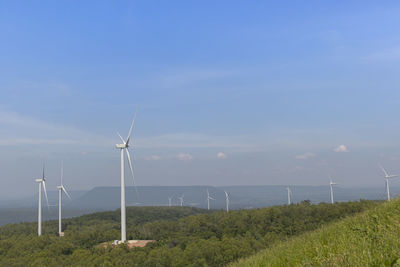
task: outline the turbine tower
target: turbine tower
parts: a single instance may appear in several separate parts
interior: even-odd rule
[[[330,180],[330,190],[331,204],[334,204],[333,191],[333,186],[338,184],[331,181],[333,180]]]
[[[170,208],[172,205],[172,197],[168,197],[168,204]]]
[[[386,185],[387,196],[387,200],[389,201],[391,200],[390,198],[389,181],[390,178],[398,177],[398,175],[389,175],[386,171],[382,166],[381,164],[380,167],[384,173],[385,177]]]
[[[132,131],[134,127],[137,112],[136,112],[130,128],[129,132],[127,136],[126,141],[123,139],[119,133],[117,133],[122,142],[122,144],[116,144],[116,149],[120,149],[121,161],[121,242],[125,242],[126,240],[126,212],[125,189],[125,182],[124,161],[124,152],[125,150],[126,154],[133,180],[133,183],[135,187],[136,193],[137,195],[137,192],[135,182],[133,169],[130,154],[128,148],[129,148],[129,144],[131,137]]]
[[[42,187],[43,187],[47,204],[48,209],[49,209],[49,205],[46,188],[45,177],[45,165],[43,164],[42,178],[35,179],[35,180],[38,184],[39,188],[38,195],[38,236],[41,236],[42,234]]]
[[[208,188],[207,190],[207,202],[208,210],[210,210],[210,200],[216,200],[210,196],[209,193]]]
[[[229,212],[229,195],[225,190],[224,193],[225,191],[226,201],[226,211]]]
[[[64,192],[71,201],[71,198],[64,186],[63,183],[63,161],[61,164],[61,182],[60,186],[57,186],[59,198],[59,226],[58,224],[59,232],[59,236],[63,236],[62,229],[62,192]]]
[[[180,200],[180,205],[182,208],[184,201],[184,194],[180,197],[177,198]]]
[[[288,205],[291,205],[291,200],[292,192],[289,187],[285,188],[287,189],[288,199]]]

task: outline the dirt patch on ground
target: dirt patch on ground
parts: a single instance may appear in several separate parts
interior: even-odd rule
[[[127,248],[143,247],[144,247],[149,243],[153,243],[157,241],[155,240],[129,240],[124,243],[129,247]],[[117,241],[109,242],[107,242],[100,244],[105,248],[112,246],[112,247],[117,246],[123,244],[121,243],[123,242],[115,240]]]

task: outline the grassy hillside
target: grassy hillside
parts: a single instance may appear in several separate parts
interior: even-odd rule
[[[319,230],[301,235],[286,242],[281,242],[268,249],[257,254],[247,259],[246,258],[231,266],[334,266],[400,266],[400,200],[398,197],[396,200],[384,203],[370,210],[352,217],[347,218],[339,222],[323,227]]]
[[[119,211],[92,214],[64,221],[65,237],[61,238],[57,236],[57,221],[44,222],[44,233],[43,237],[36,237],[36,223],[24,223],[0,227],[0,266],[222,266],[273,245],[279,240],[286,239],[318,228],[325,224],[332,222],[376,206],[377,202],[369,201],[339,203],[332,205],[324,203],[313,205],[306,202],[295,205],[278,206],[260,209],[233,211],[228,213],[220,211],[210,213],[200,209],[173,207],[130,207],[127,211],[127,239],[153,239],[158,241],[143,248],[128,249],[123,245],[116,248],[104,248],[98,245],[103,242],[120,238]]]

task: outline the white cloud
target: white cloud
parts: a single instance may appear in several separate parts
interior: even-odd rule
[[[298,159],[303,160],[315,157],[316,156],[315,154],[310,152],[305,152],[307,153],[296,155],[295,158]]]
[[[192,70],[188,71],[178,70],[177,71],[166,73],[161,76],[159,80],[163,86],[172,87],[174,88],[182,86],[186,86],[190,84],[194,84],[205,81],[215,80],[233,75],[231,71],[221,70]]]
[[[226,159],[227,157],[225,153],[221,152],[220,151],[217,155],[217,158],[220,159]]]
[[[187,153],[180,153],[177,155],[177,159],[179,160],[186,161],[190,161],[194,158],[193,157],[191,154]]]
[[[135,147],[146,148],[213,148],[229,148],[244,149],[253,150],[260,146],[255,144],[250,141],[255,139],[248,136],[213,136],[201,134],[193,133],[175,133],[173,134],[168,134],[150,137],[137,138],[135,142]]]
[[[365,57],[363,58],[367,60],[382,61],[393,61],[400,60],[400,47],[395,47],[387,49],[380,51],[379,51],[371,55]]]
[[[0,123],[2,126],[2,131],[0,131],[0,145],[26,145],[61,144],[69,145],[72,144],[87,144],[91,145],[108,144],[112,141],[103,137],[86,132],[71,126],[47,122],[30,117],[21,115],[14,112],[5,111],[0,108]]]
[[[334,152],[340,152],[338,153],[343,152],[348,152],[348,148],[344,145],[340,145],[334,149]]]
[[[150,155],[152,156],[147,156],[143,158],[146,160],[150,160],[148,161],[155,160],[159,160],[162,158],[158,155]]]

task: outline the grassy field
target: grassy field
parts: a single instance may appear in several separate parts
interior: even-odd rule
[[[386,202],[365,212],[332,224],[324,226],[318,230],[278,243],[272,247],[248,258],[242,259],[231,265],[244,267],[257,266],[400,266],[400,200],[398,198],[390,202]]]

